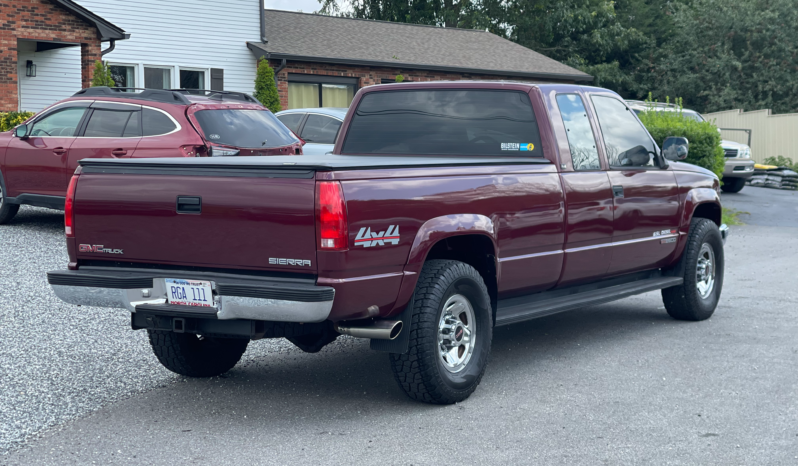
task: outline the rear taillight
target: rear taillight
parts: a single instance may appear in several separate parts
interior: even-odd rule
[[[346,250],[348,246],[348,224],[345,203],[341,184],[337,181],[321,181],[317,183],[317,209],[319,221],[319,246],[321,250]]]
[[[71,238],[75,237],[74,220],[74,202],[76,187],[79,176],[78,174],[74,174],[71,179],[69,184],[65,202],[64,214],[65,216],[65,231],[66,237]]]

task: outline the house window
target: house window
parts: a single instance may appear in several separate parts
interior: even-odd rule
[[[296,74],[288,74],[289,104],[288,109],[305,108],[332,107],[348,107],[353,99],[359,79],[355,78],[334,77]]]
[[[168,89],[172,87],[171,70],[170,68],[158,67],[150,67],[144,66],[144,84],[147,89]]]
[[[135,81],[136,67],[132,65],[110,65],[109,68],[116,87],[132,88],[136,85]]]
[[[205,84],[205,71],[180,68],[180,89],[206,89]]]

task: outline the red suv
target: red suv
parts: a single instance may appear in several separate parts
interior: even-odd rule
[[[252,97],[243,93],[216,91],[160,90],[142,90],[95,87],[81,90],[68,99],[58,102],[11,131],[0,133],[0,224],[8,222],[23,204],[59,209],[63,209],[68,183],[80,160],[86,158],[125,158],[284,155],[298,155],[302,153],[302,142],[267,109]]]

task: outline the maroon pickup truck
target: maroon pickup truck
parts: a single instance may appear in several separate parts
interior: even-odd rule
[[[47,275],[54,292],[67,303],[123,309],[132,314],[132,328],[146,329],[159,362],[180,375],[204,377],[225,373],[237,363],[250,340],[285,337],[305,351],[316,352],[342,334],[371,339],[371,349],[390,353],[390,363],[400,387],[413,399],[434,403],[461,402],[475,390],[486,368],[494,327],[661,289],[666,311],[675,319],[699,321],[711,317],[719,300],[723,280],[725,228],[721,221],[718,178],[709,171],[684,163],[688,140],[668,137],[661,150],[618,94],[603,89],[577,86],[487,82],[440,82],[372,86],[356,95],[331,156],[82,160],[70,184],[65,211],[69,269]]]

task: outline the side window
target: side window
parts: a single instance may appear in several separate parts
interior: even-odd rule
[[[595,139],[582,98],[577,94],[558,94],[556,98],[567,134],[574,170],[597,170],[601,168]]]
[[[341,126],[342,122],[326,116],[310,114],[308,117],[300,137],[309,143],[326,144],[334,144],[338,131]]]
[[[119,111],[103,109],[95,109],[92,114],[87,124],[83,137],[122,137],[131,119],[136,119],[135,112],[129,111]]]
[[[137,112],[132,112],[132,114],[126,125],[123,135],[123,137],[142,137],[141,124],[141,117],[142,111],[135,111]]]
[[[298,129],[300,123],[305,114],[303,113],[291,113],[277,116],[278,119],[287,127],[296,133]]]
[[[31,132],[31,136],[38,137],[73,137],[86,110],[86,107],[73,107],[63,109],[49,115],[34,123]]]
[[[144,108],[142,111],[142,122],[143,136],[150,136],[161,135],[169,133],[176,129],[175,123],[164,113],[160,111]]]
[[[601,96],[593,96],[592,100],[596,111],[603,136],[609,163],[612,168],[641,167],[657,167],[657,158],[653,155],[655,148],[649,134],[623,102],[613,98]]]

